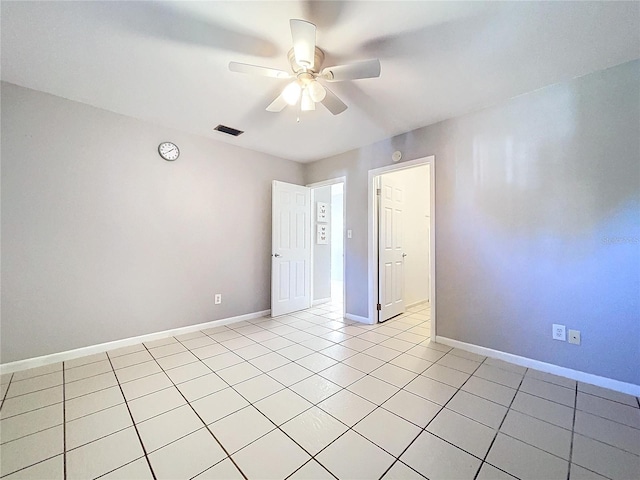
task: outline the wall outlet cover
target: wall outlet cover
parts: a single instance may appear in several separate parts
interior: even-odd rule
[[[576,330],[571,330],[571,328],[568,332],[569,340],[568,338],[569,343],[577,345],[581,345],[581,336],[580,331]]]
[[[222,298],[221,294],[215,294],[214,299],[214,304],[221,304],[222,302]]]
[[[564,325],[554,324],[552,326],[552,336],[553,340],[566,341],[566,328]]]

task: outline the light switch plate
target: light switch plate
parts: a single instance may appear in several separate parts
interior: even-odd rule
[[[350,238],[348,239],[352,238],[352,231],[353,230],[349,229],[347,231],[347,238]]]

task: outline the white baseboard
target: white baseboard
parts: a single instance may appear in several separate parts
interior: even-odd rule
[[[312,306],[314,306],[330,302],[331,301],[331,297],[327,297],[327,298],[318,299],[313,301],[312,304]]]
[[[423,300],[420,300],[416,302],[414,302],[410,304],[405,305],[406,310],[407,309],[423,304],[428,304],[429,302],[428,298]]]
[[[355,321],[360,323],[371,324],[373,324],[372,323],[368,317],[365,317],[347,313],[345,313],[345,318],[349,320]]]
[[[638,397],[640,394],[640,385],[628,383],[609,378],[583,372],[512,354],[440,336],[436,336],[436,342],[477,354],[506,361],[517,365],[538,370],[582,382],[617,391]]]
[[[262,317],[270,314],[270,310],[263,310],[265,311],[256,312],[178,328],[104,343],[52,354],[21,360],[3,364],[0,364],[0,374],[10,373],[14,372],[69,360],[106,351],[164,338],[190,333],[209,328],[230,324]]]

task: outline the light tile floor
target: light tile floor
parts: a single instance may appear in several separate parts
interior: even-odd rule
[[[425,305],[411,308],[406,314],[379,325],[370,326],[342,320],[340,303],[331,303],[274,319],[262,318],[138,345],[1,377],[0,438],[1,478],[220,479],[333,479],[438,479],[640,479],[640,404],[637,398],[432,343],[429,339],[430,309]]]

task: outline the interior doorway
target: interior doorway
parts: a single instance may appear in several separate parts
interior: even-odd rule
[[[369,322],[376,323],[394,317],[417,305],[428,302],[432,312],[431,333],[435,335],[435,262],[434,207],[435,193],[434,156],[369,171]]]
[[[345,178],[341,177],[310,185],[311,191],[312,217],[312,289],[312,305],[317,308],[330,308],[334,312],[338,311],[344,316],[344,240]]]

